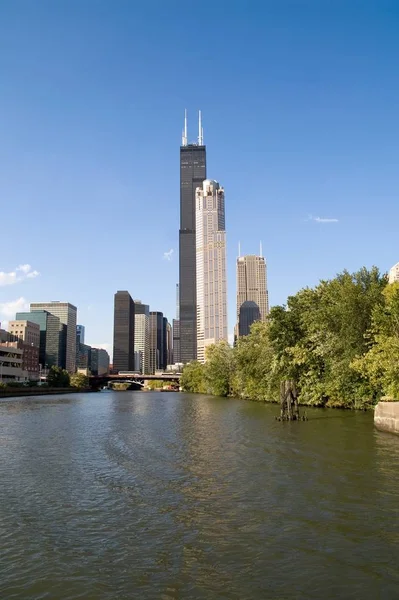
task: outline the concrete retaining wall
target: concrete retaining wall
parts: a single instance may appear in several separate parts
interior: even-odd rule
[[[399,434],[399,401],[395,402],[380,402],[376,405],[375,409],[374,418],[374,423],[376,427],[380,430],[389,432]]]

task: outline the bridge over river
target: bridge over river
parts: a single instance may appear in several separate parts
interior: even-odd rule
[[[177,373],[164,373],[156,375],[148,374],[150,375],[145,375],[134,373],[121,373],[117,374],[112,374],[97,376],[90,376],[89,379],[90,387],[95,388],[105,387],[109,382],[118,382],[125,383],[123,382],[136,383],[143,386],[146,381],[156,380],[157,381],[162,381],[166,383],[171,383],[178,384],[180,380],[181,374]]]

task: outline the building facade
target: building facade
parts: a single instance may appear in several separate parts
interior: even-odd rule
[[[237,300],[236,311],[237,317],[236,336],[239,335],[239,321],[240,309],[244,302],[250,301],[255,303],[259,309],[259,320],[265,321],[269,312],[266,261],[263,256],[251,255],[237,257],[236,281],[237,291]]]
[[[117,373],[120,371],[134,371],[134,333],[135,311],[134,302],[128,291],[118,291],[114,296],[114,328],[113,351],[113,370]]]
[[[196,187],[202,186],[202,182],[206,179],[206,148],[203,142],[203,134],[200,114],[199,123],[198,143],[188,144],[187,131],[187,119],[185,115],[185,123],[180,150],[180,219],[179,242],[179,292],[180,346],[180,359],[184,364],[196,359],[197,354],[196,343],[196,236],[195,229],[196,225],[195,208]]]
[[[29,321],[38,324],[40,333],[39,342],[39,362],[43,370],[52,366],[62,366],[60,358],[61,354],[61,348],[63,344],[61,323],[59,318],[43,310],[44,311],[26,312],[20,312],[16,314],[16,320]]]
[[[97,348],[91,348],[91,355],[90,372],[95,376],[100,376],[109,374],[110,362],[110,358],[108,353],[105,349]]]
[[[154,374],[156,370],[163,370],[164,350],[163,341],[165,336],[163,335],[164,327],[163,312],[151,311],[149,321],[150,337],[149,350],[150,348],[149,370],[150,374]]]
[[[39,362],[40,334],[40,327],[38,324],[28,320],[15,320],[9,322],[9,330],[11,341],[18,341],[18,347],[23,350],[23,358],[22,369],[28,373],[28,378],[36,382],[39,378],[39,371],[40,373]]]
[[[227,323],[226,251],[225,212],[224,191],[215,180],[205,180],[201,188],[196,189],[196,260],[197,266],[196,277],[197,303],[197,359],[201,362],[205,362],[206,347],[222,340],[228,340]]]
[[[399,280],[399,263],[396,263],[389,271],[388,281],[391,283],[398,282]]]
[[[250,332],[250,328],[253,323],[260,320],[260,311],[258,306],[255,302],[251,301],[246,301],[241,304],[239,312],[238,325],[238,336],[240,337],[248,335]]]
[[[139,300],[135,300],[135,325],[134,338],[135,360],[135,370],[143,374],[149,374],[150,370],[150,315],[149,306],[143,303]]]
[[[73,305],[67,302],[51,301],[53,302],[33,303],[30,306],[30,312],[45,311],[59,318],[61,325],[61,335],[66,343],[62,345],[61,354],[61,366],[65,367],[68,372],[74,373],[76,369],[76,336],[77,314],[77,308]]]
[[[5,383],[19,381],[26,381],[28,378],[28,372],[23,370],[23,349],[18,347],[18,342],[5,341],[5,342],[0,343],[0,381]]]
[[[78,324],[77,323],[76,328],[77,346],[79,343],[84,344],[85,342],[85,326]]]

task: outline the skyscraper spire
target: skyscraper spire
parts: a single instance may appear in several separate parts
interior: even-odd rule
[[[201,110],[199,110],[199,121],[198,140],[198,145],[201,146],[203,145],[203,134],[202,121],[202,117]]]
[[[264,256],[263,255],[262,248],[262,243],[260,240],[260,257]]]
[[[187,146],[187,111],[185,108],[184,126],[184,128],[182,134],[182,146]]]
[[[238,245],[238,257],[242,256],[241,255],[241,244],[239,240]]]

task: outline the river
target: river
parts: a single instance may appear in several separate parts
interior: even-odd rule
[[[5,600],[212,599],[397,600],[399,596],[399,437],[375,431],[371,413],[316,409],[308,411],[308,422],[276,423],[277,406],[203,396],[153,392],[104,392],[97,394],[12,399],[0,401],[0,598]]]

